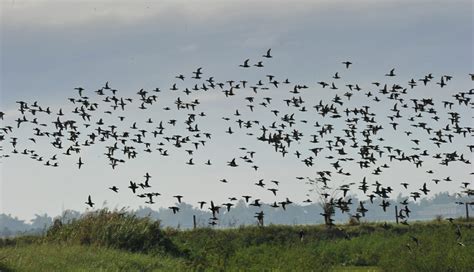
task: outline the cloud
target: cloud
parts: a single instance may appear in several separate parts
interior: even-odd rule
[[[78,25],[111,22],[127,24],[139,22],[150,19],[161,21],[165,19],[171,20],[175,24],[186,22],[191,22],[195,23],[231,21],[249,16],[282,17],[295,17],[302,12],[306,13],[319,7],[327,5],[334,5],[334,1],[325,0],[311,1],[247,1],[185,1],[181,0],[149,1],[113,1],[109,0],[95,1],[87,1],[67,0],[63,1],[49,0],[13,0],[1,2],[3,23],[16,25],[31,26],[63,27],[69,25]],[[338,5],[342,2],[335,1]]]
[[[78,25],[102,22],[107,21],[114,21],[124,23],[129,23],[139,21],[146,18],[160,15],[160,11],[166,11],[162,8],[158,9],[150,9],[145,2],[131,2],[127,3],[125,2],[118,4],[111,1],[90,2],[74,1],[48,1],[44,0],[34,1],[17,1],[12,1],[8,4],[2,3],[3,15],[3,21],[8,24],[19,24],[25,26],[31,25],[53,27],[63,27],[67,25]]]
[[[198,50],[199,46],[197,44],[193,43],[194,44],[187,44],[180,47],[179,49],[184,52],[196,52]]]

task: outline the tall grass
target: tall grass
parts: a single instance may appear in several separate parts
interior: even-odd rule
[[[379,269],[383,271],[474,271],[474,228],[471,223],[459,220],[452,224],[446,221],[437,221],[412,224],[408,226],[365,223],[358,225],[341,225],[328,229],[322,225],[300,226],[284,226],[274,225],[263,227],[244,227],[229,229],[198,228],[194,230],[162,229],[159,222],[146,218],[138,218],[123,211],[102,210],[88,214],[77,220],[66,223],[56,222],[43,237],[23,237],[7,240],[0,240],[0,263],[0,270],[16,269],[28,271],[55,271],[57,262],[70,261],[69,268],[61,271],[79,270],[130,271],[180,270],[209,271],[304,271],[353,270],[359,268]],[[49,252],[41,257],[44,261],[37,261],[36,251]],[[460,238],[456,233],[457,225],[462,233]],[[90,257],[91,252],[98,252],[98,257]],[[74,264],[72,255],[77,255],[78,261]],[[37,265],[39,269],[29,269]]]
[[[181,254],[170,240],[169,238],[164,235],[159,223],[161,222],[145,217],[140,218],[123,210],[119,211],[111,211],[107,209],[104,209],[93,212],[87,213],[77,220],[73,220],[67,224],[63,224],[60,220],[56,220],[53,225],[46,233],[44,240],[50,242],[56,242],[81,245],[92,245],[102,247],[108,247],[127,250],[133,252],[149,252],[151,251],[176,255]]]
[[[167,256],[162,256],[127,252],[126,251],[94,246],[68,245],[62,245],[54,243],[45,243],[41,244],[32,244],[15,247],[4,247],[0,248],[0,271],[4,272],[13,271],[51,272],[56,271],[60,272],[69,271],[184,271],[188,269],[185,263],[180,259]]]
[[[186,231],[171,231],[165,232],[177,246],[185,248],[195,256],[200,256],[199,262],[193,263],[195,268],[210,267],[216,270],[245,270],[249,268],[262,271],[269,268],[286,271],[290,271],[297,267],[304,271],[326,271],[336,267],[378,267],[385,271],[474,271],[474,229],[470,224],[459,222],[463,233],[462,242],[465,246],[459,245],[455,232],[456,226],[446,222],[429,222],[403,226],[391,225],[387,228],[380,224],[363,224],[359,226],[341,225],[332,229],[327,229],[323,226],[269,226],[264,228],[250,227],[223,230],[201,229]],[[304,235],[302,241],[299,235],[302,230]],[[418,240],[418,245],[414,242],[413,237]]]

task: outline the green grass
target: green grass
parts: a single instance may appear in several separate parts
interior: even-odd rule
[[[352,266],[349,266],[345,267],[336,267],[331,271],[338,272],[376,272],[383,271],[379,268],[375,267],[362,267]]]
[[[341,224],[332,230],[320,225],[308,226],[289,226],[245,227],[221,230],[206,228],[191,230],[161,229],[158,222],[145,218],[139,218],[125,213],[102,210],[88,215],[69,224],[56,224],[42,237],[22,237],[6,240],[0,240],[0,270],[7,271],[205,271],[389,271],[474,271],[474,227],[468,222],[457,221],[454,225],[447,222],[432,222],[414,223],[408,226],[389,225],[389,228],[383,228],[382,224],[370,223],[354,226]],[[457,240],[456,225],[460,225],[461,239]],[[299,236],[300,231],[305,233],[302,241]],[[418,239],[418,243],[412,237]]]
[[[179,259],[165,256],[154,256],[145,254],[131,253],[126,251],[92,246],[49,244],[31,244],[20,246],[0,248],[0,256],[1,260],[0,271],[105,271],[181,271],[186,269],[184,262]]]

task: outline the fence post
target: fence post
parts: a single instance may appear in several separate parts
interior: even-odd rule
[[[466,202],[465,204],[466,214],[466,218],[468,222],[469,220],[469,207],[468,207],[470,203]]]
[[[193,215],[193,229],[196,229],[197,226],[196,217],[197,216]]]
[[[396,224],[399,224],[398,209],[397,205],[395,205],[395,214]]]

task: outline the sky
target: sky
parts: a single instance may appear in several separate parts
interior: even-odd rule
[[[420,78],[429,73],[437,76],[448,74],[454,78],[447,88],[417,88],[415,95],[441,101],[460,91],[467,91],[473,87],[468,74],[473,72],[473,6],[472,1],[178,1],[61,1],[41,0],[33,1],[1,1],[0,55],[0,108],[7,114],[1,126],[12,123],[19,116],[16,101],[23,100],[49,106],[53,109],[73,109],[67,99],[76,95],[75,87],[82,86],[89,95],[107,82],[123,96],[134,96],[139,89],[151,90],[158,87],[164,90],[159,99],[172,102],[174,98],[167,90],[177,81],[176,74],[189,75],[199,67],[203,67],[205,77],[213,76],[218,80],[240,79],[257,80],[269,73],[310,86],[314,105],[321,99],[332,99],[334,94],[321,89],[316,82],[331,79],[335,72],[340,72],[345,80],[369,87],[372,81],[385,80],[384,75],[394,67],[398,76],[392,81],[405,83],[412,78]],[[211,158],[215,165],[189,167],[184,163],[190,158],[177,149],[168,159],[155,154],[145,154],[112,171],[99,144],[81,154],[86,164],[77,170],[76,158],[62,158],[61,166],[53,169],[21,156],[2,158],[0,165],[0,213],[10,213],[26,220],[44,211],[55,216],[65,209],[85,210],[86,197],[91,194],[98,207],[137,207],[145,204],[125,189],[130,180],[140,181],[147,171],[152,175],[150,183],[162,194],[152,208],[167,207],[174,204],[173,194],[185,195],[184,201],[195,204],[199,199],[225,201],[228,196],[252,194],[267,202],[275,200],[271,193],[256,189],[253,183],[260,179],[281,181],[279,200],[287,197],[301,203],[306,198],[307,184],[294,180],[296,176],[315,176],[318,167],[323,168],[327,161],[318,161],[316,168],[307,168],[294,158],[283,158],[273,152],[272,148],[247,137],[241,132],[231,138],[223,132],[230,126],[220,117],[232,115],[237,107],[245,107],[242,97],[227,99],[219,94],[196,95],[203,103],[202,108],[209,116],[201,125],[216,134],[204,152],[197,152],[193,160],[201,162]],[[418,187],[427,181],[424,171],[405,164],[395,165],[376,179],[398,189],[401,179],[413,181]],[[225,162],[243,153],[238,148],[243,146],[257,151],[255,162],[261,167],[257,172],[246,166],[230,169]],[[427,167],[433,167],[441,177],[452,176],[456,181],[469,180],[469,166],[459,164],[443,169],[427,161]],[[246,70],[238,67],[247,57],[253,60],[260,58],[271,47],[273,58],[265,63],[265,71]],[[143,120],[144,114],[158,120],[186,116],[151,110],[144,113],[138,110],[127,111],[127,120]],[[468,137],[451,144],[445,150],[457,149],[466,152],[465,145],[473,139]],[[433,192],[458,190],[458,184],[442,183],[433,188]],[[464,124],[472,127],[472,112],[465,108],[459,108]],[[34,148],[47,152],[53,152],[47,141],[41,141]],[[387,132],[386,138],[402,146],[409,144]],[[244,116],[250,118],[271,118],[263,111]],[[384,104],[373,107],[379,116],[389,109]],[[347,72],[341,63],[347,59],[354,63]],[[348,179],[359,183],[364,173],[358,173]],[[118,195],[106,188],[116,185],[122,189]],[[273,93],[274,99],[287,97],[287,93]],[[217,181],[225,177],[231,181],[227,185]],[[11,149],[5,141],[4,150]],[[26,129],[17,133],[29,133]]]

